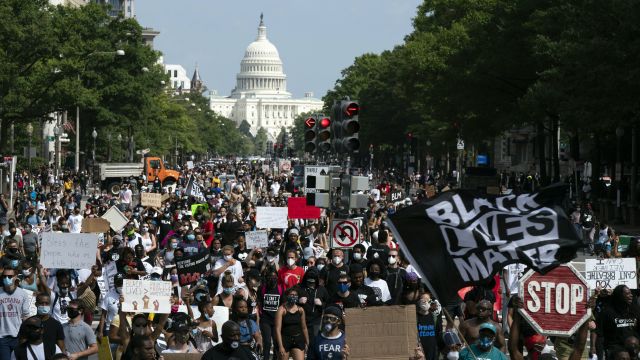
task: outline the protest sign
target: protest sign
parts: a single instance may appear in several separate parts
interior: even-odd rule
[[[128,222],[128,220],[124,214],[115,206],[113,206],[101,217],[108,221],[113,231],[118,232],[123,229]]]
[[[90,269],[96,262],[96,255],[98,243],[98,234],[92,233],[59,233],[50,232],[42,234],[42,238],[40,264],[45,268],[64,269]]]
[[[102,233],[109,232],[110,228],[109,221],[102,218],[84,218],[82,222],[81,231],[83,233]]]
[[[306,203],[306,197],[289,197],[287,201],[288,201],[288,217],[291,219],[317,219],[320,217],[321,209],[315,206],[308,206]]]
[[[354,336],[349,339],[350,354],[349,359],[408,359],[413,355],[418,337],[416,322],[416,311],[414,305],[404,306],[393,306],[362,308],[346,308],[346,334],[368,334],[364,336]],[[420,329],[420,331],[432,331],[435,335],[435,326],[431,329]]]
[[[162,205],[162,194],[158,193],[152,193],[142,192],[141,195],[141,205],[147,207],[147,206],[152,207],[160,208]]]
[[[23,288],[24,292],[27,293],[29,300],[29,316],[32,316],[37,315],[36,296],[35,296],[33,291]]]
[[[170,298],[172,290],[171,287],[171,282],[167,281],[135,280],[125,279],[123,283],[123,293],[124,301],[122,304],[122,312],[163,313],[171,313],[171,308]]]
[[[268,235],[266,231],[249,231],[245,232],[245,236],[246,244],[247,249],[264,248],[268,247]]]
[[[287,218],[288,212],[288,207],[257,207],[256,222],[256,228],[271,228],[286,229],[288,226]]]
[[[607,259],[585,259],[585,278],[590,289],[595,289],[598,287],[605,289],[612,289],[619,285],[625,285],[631,289],[637,289],[637,283],[636,260],[633,258],[611,258]]]
[[[198,254],[184,258],[176,259],[176,266],[179,277],[179,285],[184,286],[189,285],[197,282],[203,274],[210,270],[211,265],[209,253],[200,253]]]

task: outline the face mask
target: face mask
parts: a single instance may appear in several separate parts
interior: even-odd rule
[[[298,296],[291,295],[293,296],[287,296],[287,303],[291,305],[296,304],[298,301]]]
[[[233,287],[229,287],[231,288],[223,288],[223,292],[228,295],[231,295],[235,293],[235,288]]]
[[[370,272],[370,276],[372,279],[376,279],[376,280],[380,278],[380,272],[372,272],[374,271]]]
[[[478,340],[478,346],[481,350],[486,351],[490,349],[493,344],[493,340],[489,337],[483,337]]]
[[[189,241],[193,241],[195,240],[195,236],[194,234],[191,234],[187,235],[187,240]]]
[[[337,266],[338,265],[342,262],[342,258],[338,256],[336,256],[332,258],[332,260],[333,264]]]
[[[354,260],[358,261],[362,259],[362,254],[360,253],[354,253],[353,256]]]
[[[275,261],[275,257],[271,256],[267,256],[267,261],[271,263]]]
[[[321,263],[322,264],[317,264],[316,267],[318,270],[319,271],[321,271],[324,267],[325,265]]]
[[[81,313],[77,310],[79,309],[70,308],[70,306],[67,310],[67,312],[69,316],[70,319],[73,319],[77,317]]]
[[[28,340],[31,342],[35,342],[40,340],[42,336],[43,335],[39,332],[31,332],[27,334]]]
[[[179,305],[171,305],[171,313],[177,313],[179,309]]]
[[[204,316],[206,320],[211,320],[212,319],[209,315],[205,313]]]
[[[349,288],[349,284],[339,284],[338,287],[338,291],[342,293],[346,293],[347,292]]]
[[[428,303],[424,301],[419,301],[418,304],[419,310],[423,313],[424,313],[428,312],[429,308],[430,307]]]
[[[295,259],[287,259],[287,262],[288,266],[293,267],[291,266],[295,265]]]
[[[50,312],[50,306],[37,306],[37,313],[38,315],[42,315],[49,314]]]
[[[230,343],[230,347],[233,349],[237,349],[239,346],[239,342],[237,341],[233,341]]]
[[[391,255],[388,259],[388,263],[392,265],[396,263],[397,259],[395,257],[391,257]]]
[[[177,282],[178,280],[178,275],[174,274],[170,275],[170,280],[173,282]]]
[[[323,331],[327,334],[331,332],[335,328],[335,324],[328,322],[324,322],[322,326]]]
[[[116,290],[117,293],[122,294],[122,292],[123,288],[121,287],[117,287]]]
[[[24,277],[29,277],[31,275],[31,271],[27,269],[28,270],[24,270],[23,269],[22,274]]]
[[[447,354],[447,360],[457,360],[459,357],[459,352],[457,351],[452,351]]]
[[[3,278],[3,285],[8,287],[13,285],[14,282],[13,278]]]
[[[234,257],[231,255],[224,255],[224,259],[225,261],[229,261]]]
[[[171,245],[170,245],[172,249],[176,249],[178,246],[178,244],[176,243],[171,243]]]

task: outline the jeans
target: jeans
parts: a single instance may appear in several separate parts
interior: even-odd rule
[[[261,320],[260,325],[260,329],[262,337],[263,343],[263,360],[270,360],[270,351],[273,343],[273,352],[274,354],[273,359],[277,359],[279,350],[277,344],[275,337],[275,325],[270,323],[266,321]]]
[[[4,338],[0,338],[0,360],[10,360],[11,358],[11,354],[15,348],[18,344],[18,339],[13,337],[2,337]]]

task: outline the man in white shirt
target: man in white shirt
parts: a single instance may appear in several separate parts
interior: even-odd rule
[[[280,188],[280,183],[276,181],[274,181],[271,186],[270,188],[272,196],[274,197],[278,196]]]
[[[21,288],[17,287],[18,278],[16,270],[9,268],[4,268],[2,275],[2,288],[0,288],[0,359],[4,360],[9,359],[9,354],[15,349],[18,344],[18,333],[23,319],[29,315],[29,305],[30,303],[28,294]]]
[[[227,245],[222,248],[223,257],[217,260],[214,265],[214,270],[213,274],[215,277],[219,277],[218,291],[216,292],[218,293],[222,292],[222,281],[223,275],[225,271],[230,271],[234,278],[234,285],[238,286],[242,283],[244,283],[243,278],[243,273],[242,266],[240,262],[233,258],[234,249],[231,245]]]
[[[130,185],[124,185],[123,188],[120,193],[120,203],[121,203],[126,207],[124,208],[129,208],[131,207],[132,197],[133,194],[129,186]]]
[[[74,210],[74,211],[73,215],[69,216],[68,220],[69,232],[72,233],[80,233],[81,231],[81,227],[83,219],[83,217],[80,213],[80,210],[77,206]]]

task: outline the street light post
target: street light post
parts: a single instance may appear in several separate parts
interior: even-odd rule
[[[118,134],[117,137],[118,142],[120,146],[121,149],[122,147],[122,139],[123,139],[121,134]],[[118,159],[121,160],[121,158]]]
[[[31,151],[32,141],[33,127],[31,123],[28,123],[26,129],[28,136],[29,140],[28,149],[28,167],[29,175],[31,175],[31,164],[32,160]]]
[[[107,162],[111,162],[111,156],[112,158],[111,149],[111,140],[112,138],[111,133],[108,133],[107,137],[108,143],[108,147]]]
[[[59,139],[61,131],[60,127],[57,123],[53,130],[54,131],[55,141],[54,157],[55,173],[56,178],[58,177],[59,173]]]
[[[98,135],[95,127],[94,127],[92,132],[91,135],[93,139],[93,143],[92,160],[93,164],[91,165],[95,165],[96,155],[96,140]]]

